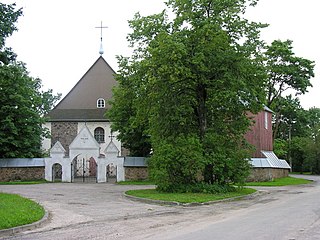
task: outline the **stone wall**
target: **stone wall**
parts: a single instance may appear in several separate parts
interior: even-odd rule
[[[52,122],[51,125],[51,148],[57,141],[61,141],[60,142],[66,151],[68,156],[69,152],[69,146],[76,136],[77,136],[78,132],[77,133],[78,127],[78,123],[76,122]]]
[[[247,180],[249,182],[267,181],[271,181],[274,179],[278,178],[287,177],[289,173],[289,169],[270,168],[253,168],[251,171],[251,173]]]
[[[43,180],[45,171],[44,172],[44,167],[7,167],[5,168],[0,168],[0,182],[18,181],[21,180],[25,181],[26,180]]]
[[[125,179],[126,181],[131,180],[144,180],[148,179],[148,168],[146,167],[125,167]]]

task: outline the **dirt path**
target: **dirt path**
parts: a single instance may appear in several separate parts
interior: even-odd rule
[[[123,196],[123,192],[129,189],[143,188],[139,186],[123,186],[111,184],[69,184],[60,183],[54,184],[0,186],[0,192],[17,193],[30,198],[42,204],[50,212],[51,221],[43,227],[3,239],[129,239],[183,239],[208,227],[212,228],[212,225],[225,223],[227,227],[230,221],[240,221],[254,213],[259,209],[269,209],[289,199],[294,202],[296,197],[305,194],[312,198],[312,192],[320,191],[320,188],[317,183],[309,186],[270,188],[261,188],[262,192],[253,197],[249,197],[241,200],[194,207],[166,206],[154,205],[132,201]]]

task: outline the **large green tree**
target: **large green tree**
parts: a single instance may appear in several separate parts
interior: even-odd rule
[[[266,59],[265,63],[267,70],[268,74],[267,91],[267,106],[272,107],[275,100],[283,96],[283,95],[286,90],[290,90],[295,92],[295,95],[299,95],[307,93],[307,88],[312,86],[310,80],[314,75],[314,61],[309,60],[301,57],[296,56],[293,50],[292,41],[288,40],[285,41],[275,40],[268,46],[266,46],[266,50],[265,55]]]
[[[15,10],[15,4],[7,5],[0,3],[0,89],[1,93],[0,98],[0,158],[25,157],[37,157],[41,156],[41,140],[47,132],[41,127],[45,120],[44,115],[51,109],[53,105],[60,97],[60,95],[56,96],[52,94],[52,90],[44,91],[42,89],[41,80],[30,77],[24,64],[15,60],[16,56],[11,49],[5,47],[5,39],[9,36],[16,30],[15,23],[17,19],[22,13],[21,9]]]
[[[136,130],[131,126],[143,127],[142,132],[151,138],[152,150],[151,166],[152,173],[161,190],[172,190],[173,186],[181,184],[191,184],[203,179],[209,183],[223,183],[244,181],[248,173],[249,165],[246,158],[250,156],[250,149],[243,137],[251,123],[247,116],[248,112],[255,113],[261,109],[265,98],[264,91],[265,73],[262,64],[262,59],[258,50],[263,45],[259,39],[259,29],[265,25],[247,21],[242,17],[248,4],[254,5],[256,1],[186,0],[171,0],[167,2],[175,17],[170,21],[165,11],[154,15],[143,17],[138,14],[129,22],[133,32],[127,37],[135,50],[132,58],[120,58],[120,73],[116,76],[120,86],[115,90],[115,98],[109,115],[114,123],[113,128],[120,132],[120,138],[124,138],[130,130]]]

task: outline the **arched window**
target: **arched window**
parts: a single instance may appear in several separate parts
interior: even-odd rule
[[[105,132],[103,128],[99,127],[97,127],[94,131],[94,137],[98,143],[104,143],[105,141]]]
[[[97,108],[105,108],[105,100],[103,98],[99,98],[97,101]]]

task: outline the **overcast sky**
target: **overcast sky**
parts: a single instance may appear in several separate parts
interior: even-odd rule
[[[143,15],[148,15],[159,12],[166,7],[162,0],[119,0],[115,1],[97,0],[19,0],[15,1],[9,0],[0,1],[5,4],[16,2],[18,7],[23,7],[24,15],[19,18],[18,25],[19,31],[14,33],[7,41],[7,46],[11,46],[18,55],[18,59],[26,63],[31,76],[38,77],[42,80],[45,89],[51,88],[57,93],[67,94],[93,64],[99,56],[100,38],[100,30],[96,28],[103,20],[103,25],[109,27],[103,31],[104,57],[114,70],[118,70],[116,55],[130,56],[130,52],[126,38],[127,34],[130,30],[126,21],[133,18],[134,13],[139,11]],[[316,61],[315,76],[312,80],[314,87],[309,89],[309,93],[300,97],[302,106],[306,108],[315,106],[320,108],[320,88],[319,75],[320,67],[319,34],[320,12],[320,0],[260,0],[258,6],[248,11],[248,17],[253,20],[271,24],[267,30],[263,30],[261,37],[269,43],[276,39],[284,40],[289,39],[293,40],[294,51],[297,56]]]

